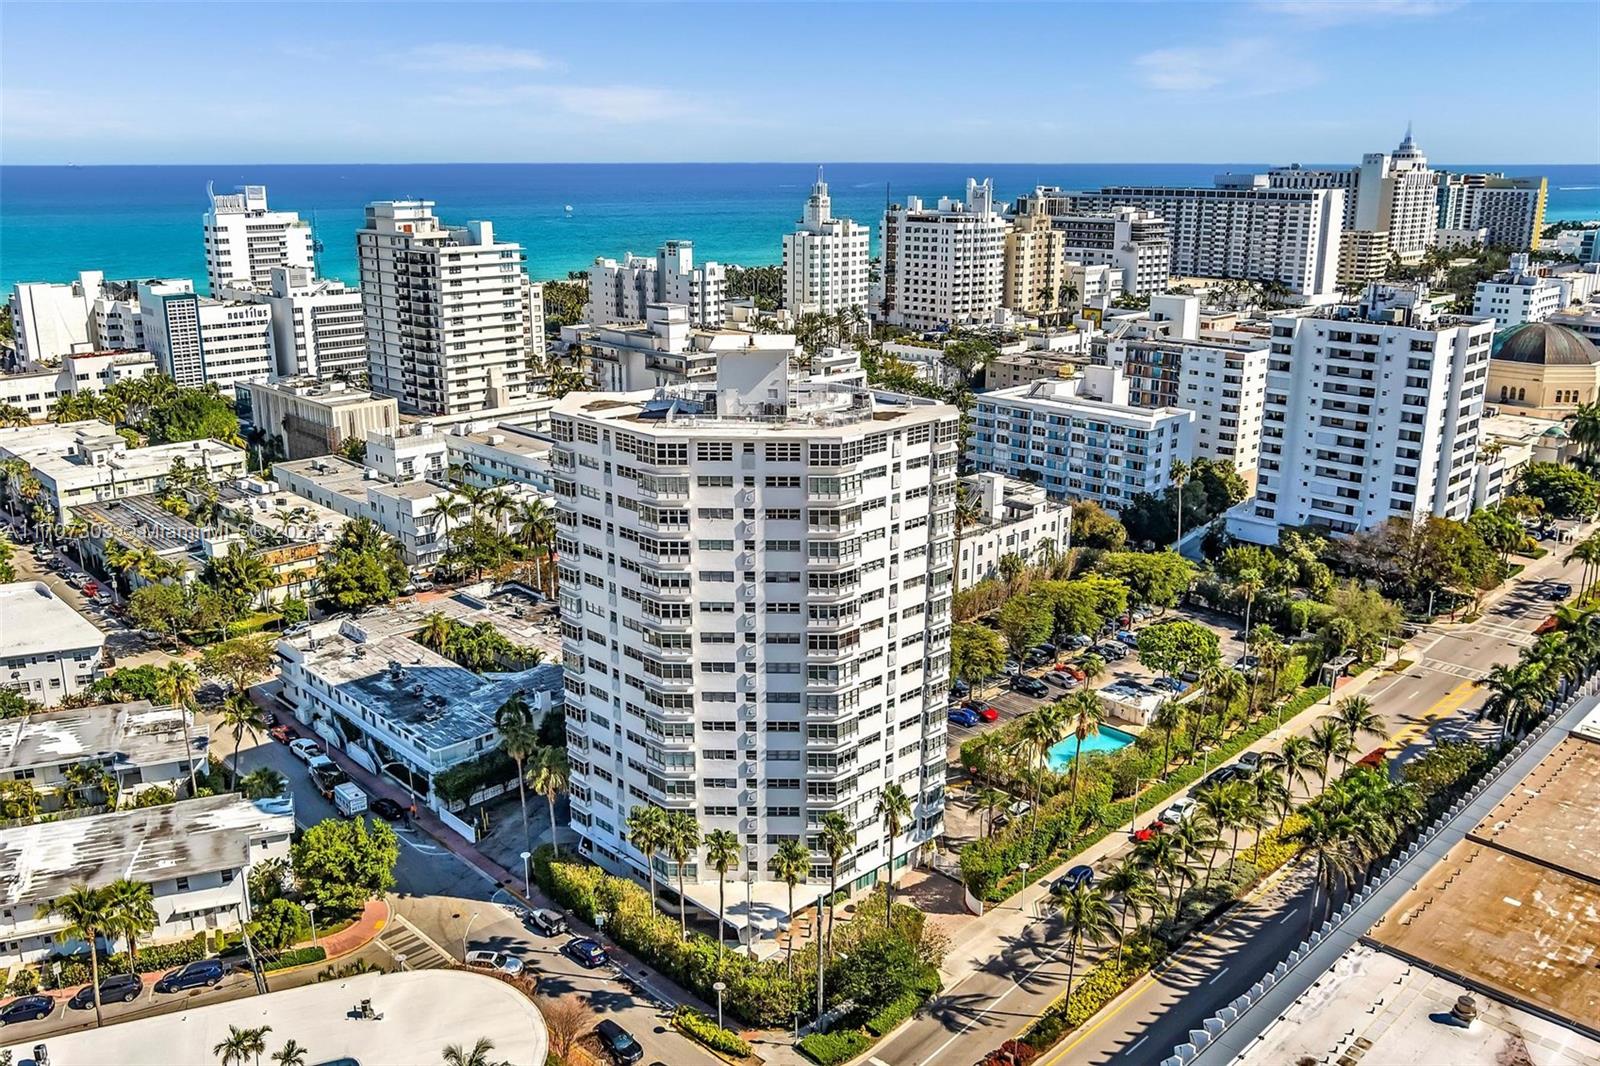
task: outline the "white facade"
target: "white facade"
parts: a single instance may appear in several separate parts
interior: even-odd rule
[[[1235,536],[1260,543],[1275,543],[1279,526],[1315,525],[1343,534],[1371,528],[1395,517],[1413,520],[1431,515],[1464,520],[1470,511],[1477,469],[1481,419],[1495,322],[1490,319],[1439,315],[1420,286],[1372,285],[1357,305],[1339,305],[1317,315],[1274,317],[1256,497],[1231,513],[1228,527]]]
[[[0,829],[0,964],[11,966],[42,961],[57,952],[82,951],[83,944],[58,938],[67,920],[50,913],[50,904],[80,884],[99,890],[122,878],[150,885],[158,923],[140,938],[141,945],[192,936],[197,932],[237,928],[252,916],[246,882],[253,866],[270,859],[287,860],[295,826],[292,803],[280,800],[250,801],[228,793],[178,802]]]
[[[725,268],[714,261],[696,266],[691,241],[669,241],[662,245],[653,258],[626,253],[622,261],[597,257],[589,272],[589,302],[586,309],[586,321],[598,325],[643,322],[651,303],[681,304],[687,311],[690,323],[697,328],[721,328],[727,318]]]
[[[1195,412],[1193,453],[1196,457],[1226,462],[1249,480],[1257,467],[1263,423],[1269,347],[1265,338],[1253,343],[1232,343],[1197,341],[1182,342],[1178,397],[1178,406]]]
[[[1508,269],[1491,279],[1477,283],[1472,314],[1481,317],[1495,317],[1497,329],[1505,329],[1522,323],[1543,321],[1575,304],[1586,304],[1600,288],[1600,266],[1556,272],[1534,268],[1526,254],[1511,255]]]
[[[90,420],[0,429],[0,459],[17,458],[29,464],[30,474],[42,485],[41,501],[60,515],[75,504],[155,493],[165,486],[175,460],[182,458],[189,469],[203,469],[214,482],[242,476],[247,461],[243,450],[215,440],[200,440],[134,448],[106,422]]]
[[[21,407],[34,420],[44,420],[54,402],[61,397],[82,394],[99,394],[115,382],[148,376],[157,372],[154,357],[146,351],[85,351],[62,356],[60,368],[32,370],[0,375],[0,404]]]
[[[1116,513],[1141,493],[1159,494],[1170,483],[1172,462],[1191,459],[1194,412],[1171,407],[1145,408],[1130,403],[1127,378],[1110,366],[1087,366],[1070,379],[1044,379],[1025,386],[979,394],[973,413],[974,429],[967,457],[977,469],[1036,482],[1053,498],[1088,499]]]
[[[209,747],[209,730],[188,711],[170,706],[153,706],[148,700],[39,712],[0,721],[0,780],[28,781],[55,810],[66,804],[49,800],[75,787],[67,771],[88,760],[115,779],[120,797],[131,797],[153,786],[175,787],[187,779],[190,761],[204,766]],[[185,717],[189,727],[185,740]]]
[[[964,201],[941,198],[934,208],[925,208],[920,197],[909,197],[905,205],[890,205],[880,221],[879,240],[882,268],[877,293],[877,317],[890,324],[928,330],[990,322],[1003,303],[1007,222],[994,206],[992,182],[968,179]]]
[[[335,280],[318,280],[309,269],[294,267],[274,267],[265,284],[255,288],[233,287],[213,290],[230,299],[266,305],[270,310],[276,362],[275,377],[345,377],[364,378],[367,372],[366,333],[361,293]]]
[[[240,186],[235,193],[218,195],[208,186],[210,209],[202,216],[209,287],[213,295],[225,288],[267,288],[273,269],[283,267],[303,269],[309,277],[315,278],[312,234],[309,226],[293,211],[273,211],[268,208],[266,187],[262,185]]]
[[[1041,212],[1050,217],[1052,226],[1062,234],[1065,259],[1091,267],[1111,268],[1120,274],[1119,291],[1144,296],[1165,290],[1171,273],[1172,247],[1166,222],[1151,211],[1135,207],[1111,207],[1090,214],[1076,209],[1076,195],[1053,187],[1038,186],[1032,194],[1018,199],[1016,207],[1018,215]],[[1089,302],[1088,295],[1080,295],[1082,302]]]
[[[1438,208],[1434,176],[1409,129],[1394,153],[1369,153],[1364,155],[1359,171],[1355,229],[1388,233],[1388,251],[1406,261],[1416,260],[1434,243],[1438,222]]]
[[[5,639],[0,649],[0,687],[19,693],[24,698],[50,708],[90,687],[101,673],[105,634],[54,594],[45,582],[23,581],[0,585],[0,617],[4,618]]]
[[[530,398],[523,251],[519,244],[496,240],[491,222],[470,220],[464,227],[445,227],[432,213],[432,201],[387,201],[370,204],[357,239],[368,350],[369,386],[374,392],[395,397],[404,410],[429,414],[450,414],[510,406]]]
[[[621,392],[714,379],[721,358],[747,353],[761,359],[775,352],[797,359],[802,353],[794,335],[756,333],[732,329],[703,329],[693,325],[691,308],[681,304],[655,303],[644,308],[643,322],[585,327],[572,333],[580,336],[588,354],[586,375],[597,392]]]
[[[812,187],[798,229],[783,236],[784,306],[796,314],[809,310],[832,314],[850,308],[866,309],[869,298],[869,229],[847,218],[832,218],[829,191],[819,168],[818,181]]]
[[[267,381],[277,370],[271,308],[263,304],[203,298],[194,293],[191,281],[139,283],[137,304],[144,342],[163,372],[183,388],[213,383],[225,391],[243,383]]]
[[[1547,179],[1543,177],[1509,178],[1497,173],[1465,174],[1440,172],[1436,175],[1439,230],[1486,230],[1485,244],[1504,246],[1519,251],[1540,249],[1547,199]]]
[[[414,479],[397,482],[385,479],[375,467],[364,466],[336,455],[274,463],[272,478],[285,489],[348,518],[368,518],[397,541],[406,564],[413,568],[436,566],[448,546],[448,524],[434,513],[435,503],[452,492],[443,485],[425,479],[425,472],[419,471]]]
[[[16,283],[9,299],[18,361],[23,365],[61,358],[72,352],[96,345],[93,329],[93,306],[103,289],[103,275],[97,271],[80,272],[78,281],[67,284],[45,283]]]
[[[839,810],[862,834],[839,868],[841,888],[860,887],[881,871],[888,854],[873,804],[885,785],[897,781],[913,799],[915,811],[894,851],[901,864],[940,832],[944,794],[953,520],[959,418],[953,406],[829,384],[790,384],[785,358],[725,360],[713,386],[675,390],[667,401],[643,392],[603,399],[577,393],[561,400],[552,416],[571,789],[572,821],[585,853],[616,868],[644,869],[644,858],[623,840],[626,813],[641,802],[693,813],[703,829],[724,828],[740,834],[754,896],[764,907],[787,910],[785,887],[770,875],[767,859],[782,841],[800,839],[813,848],[812,881],[826,880],[828,867],[815,835],[822,814]],[[695,858],[686,871],[691,899],[714,909],[716,876]],[[744,927],[742,899],[729,920]],[[658,872],[676,873],[658,854]]]
[[[1071,505],[1051,501],[1042,487],[994,473],[979,473],[963,479],[967,492],[979,505],[979,520],[962,532],[957,560],[957,587],[963,589],[997,573],[1000,557],[1013,553],[1031,564],[1043,560],[1052,550],[1064,554],[1071,546]]]

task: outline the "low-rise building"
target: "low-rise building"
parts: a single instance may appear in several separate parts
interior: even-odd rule
[[[60,357],[60,366],[31,366],[14,373],[0,374],[0,405],[21,407],[35,422],[49,417],[51,406],[61,397],[102,393],[109,386],[119,381],[149,376],[158,373],[153,355],[143,351],[106,351],[82,350]]]
[[[377,470],[335,455],[273,464],[273,478],[282,488],[349,518],[368,518],[397,541],[408,567],[426,568],[438,564],[448,544],[446,524],[434,507],[439,499],[452,493],[448,487],[430,480],[388,481]]]
[[[187,779],[190,764],[204,765],[209,747],[209,731],[185,710],[168,706],[156,707],[146,700],[124,703],[32,713],[0,721],[0,780],[27,781],[39,792],[56,795],[76,787],[68,777],[69,769],[88,763],[114,780],[118,795],[129,798],[152,786],[174,786]],[[190,718],[187,741],[184,718]]]
[[[1532,264],[1528,255],[1520,253],[1511,256],[1508,269],[1492,278],[1481,282],[1476,287],[1473,311],[1474,315],[1495,317],[1498,328],[1505,329],[1526,322],[1543,321],[1575,305],[1584,306],[1600,289],[1600,265],[1558,270]]]
[[[1527,322],[1496,334],[1489,366],[1487,399],[1513,412],[1548,418],[1561,418],[1575,414],[1580,405],[1600,400],[1600,350],[1592,340],[1552,321]]]
[[[1071,546],[1071,506],[1050,500],[1042,487],[994,473],[977,473],[961,481],[967,496],[978,504],[977,520],[962,529],[957,560],[957,588],[966,588],[997,573],[1000,557],[1015,554],[1028,563],[1037,562],[1055,552],[1065,553]]]
[[[0,643],[0,686],[48,708],[89,688],[102,672],[105,634],[57,596],[45,582],[23,581],[0,585],[0,618],[4,619],[5,640]]]
[[[1036,480],[1051,497],[1090,500],[1116,513],[1138,495],[1160,493],[1171,481],[1172,462],[1191,459],[1194,412],[1177,408],[1144,408],[1131,403],[1127,377],[1112,367],[1090,365],[1074,378],[1036,381],[1032,385],[979,394],[974,410],[974,429],[967,457],[978,470],[997,472],[1016,479]]]
[[[238,927],[252,916],[247,886],[249,870],[267,859],[287,859],[294,822],[292,803],[282,800],[252,802],[227,793],[143,808],[0,828],[0,964],[13,965],[42,961],[54,952],[83,951],[83,943],[60,939],[69,921],[51,913],[51,904],[76,887],[103,888],[122,878],[151,886],[158,924],[140,939],[148,943]]]
[[[349,440],[365,441],[369,433],[395,430],[400,424],[397,399],[353,388],[340,381],[311,378],[288,378],[269,383],[250,383],[243,387],[250,404],[250,419],[256,429],[277,443],[276,453],[287,459],[301,459],[335,453]]]
[[[712,380],[720,358],[745,352],[756,353],[788,352],[796,360],[803,354],[793,334],[764,334],[735,329],[703,328],[696,325],[693,309],[680,303],[654,302],[643,308],[643,320],[615,325],[596,325],[571,332],[573,340],[581,340],[588,353],[586,372],[596,391],[621,392]]]

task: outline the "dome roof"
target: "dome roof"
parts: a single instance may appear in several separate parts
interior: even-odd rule
[[[1493,359],[1531,364],[1554,366],[1590,366],[1600,364],[1600,351],[1590,340],[1566,327],[1546,322],[1522,323],[1495,336]]]

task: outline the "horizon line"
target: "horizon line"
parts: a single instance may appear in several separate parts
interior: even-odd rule
[[[352,160],[323,162],[301,161],[229,161],[106,163],[78,163],[70,161],[41,163],[0,163],[0,169],[56,168],[101,169],[124,167],[168,168],[203,167],[303,166],[308,167],[367,166],[376,167],[431,166],[815,166],[818,159],[803,160],[727,160],[543,161],[484,161],[462,160],[363,161]],[[1019,161],[975,160],[821,160],[822,165],[923,166],[1228,166],[1257,165],[1255,160],[1023,160]],[[1590,166],[1600,169],[1600,163],[1590,160],[1571,162],[1542,161],[1442,162],[1429,159],[1430,168],[1470,166]],[[1359,163],[1312,161],[1298,165],[1359,167]],[[1292,163],[1259,163],[1271,167],[1296,165]]]

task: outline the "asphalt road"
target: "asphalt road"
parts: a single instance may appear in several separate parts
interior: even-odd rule
[[[1194,941],[1156,977],[1144,980],[1134,994],[1040,1060],[1040,1064],[1145,1064],[1162,1060],[1202,1020],[1233,999],[1291,951],[1307,932],[1309,881],[1303,871],[1293,870],[1271,881],[1217,929]],[[1511,661],[1532,640],[1531,631],[1555,606],[1540,596],[1539,583],[1546,579],[1576,582],[1582,564],[1562,564],[1563,551],[1537,561],[1472,625],[1420,637],[1415,666],[1374,683],[1363,692],[1383,717],[1401,762],[1435,740],[1450,736],[1491,734],[1496,726],[1476,719],[1488,695],[1474,683],[1496,663]],[[1021,937],[1004,942],[988,963],[934,1000],[926,1014],[873,1051],[887,1066],[923,1066],[974,1062],[1020,1032],[1065,989],[1067,968],[1064,938],[1056,917],[1049,915],[1029,923]]]

